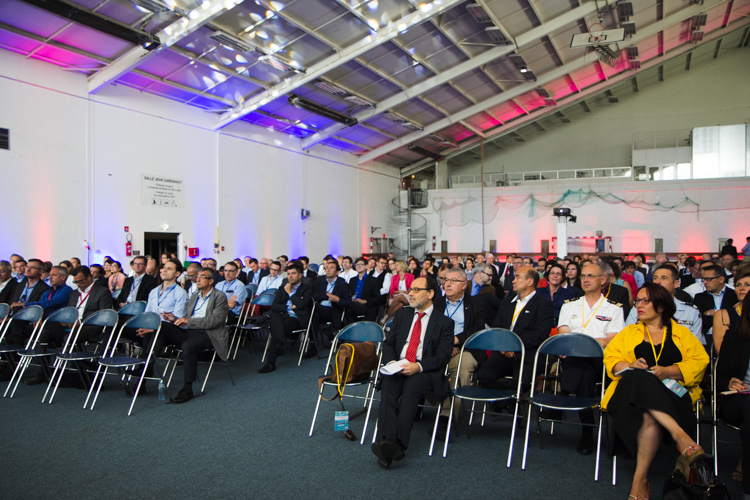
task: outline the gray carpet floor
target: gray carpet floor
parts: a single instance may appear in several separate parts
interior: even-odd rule
[[[595,456],[579,456],[575,450],[580,431],[578,426],[556,425],[553,437],[545,425],[544,448],[539,448],[539,438],[532,425],[527,470],[521,470],[524,424],[519,425],[511,469],[506,468],[511,421],[500,417],[488,417],[483,428],[475,420],[469,440],[464,433],[451,439],[447,458],[442,458],[442,447],[428,458],[434,410],[426,410],[424,419],[415,423],[407,458],[386,471],[378,466],[370,447],[377,401],[364,446],[344,438],[343,433],[334,431],[334,413],[340,404],[322,402],[314,435],[307,437],[317,396],[317,376],[323,373],[325,360],[304,360],[300,368],[290,353],[280,358],[276,372],[259,376],[260,354],[243,347],[232,365],[236,386],[232,386],[225,366],[215,366],[204,395],[180,406],[157,401],[155,383],[150,383],[147,394],[137,400],[132,416],[126,417],[129,401],[113,377],[107,381],[94,411],[82,409],[86,393],[77,389],[60,389],[53,404],[40,404],[46,386],[20,386],[14,398],[0,400],[0,416],[4,429],[0,447],[1,499],[74,498],[78,499],[193,498],[303,498],[401,499],[405,498],[626,499],[635,464],[634,460],[618,460],[617,486],[611,485],[612,462],[603,452],[599,481],[594,483]],[[674,467],[675,449],[662,446],[650,474],[652,498],[661,498],[662,485]],[[741,488],[728,480],[739,456],[739,446],[722,445],[720,477],[728,483],[734,498],[741,498]],[[361,438],[364,416],[351,420],[351,429]],[[171,388],[174,396],[182,383],[182,372],[179,366]],[[722,431],[721,437],[738,442],[738,434]],[[703,426],[704,445],[708,445],[710,426]],[[352,402],[346,407],[354,413],[360,404]],[[198,370],[202,377],[208,365],[201,365]]]

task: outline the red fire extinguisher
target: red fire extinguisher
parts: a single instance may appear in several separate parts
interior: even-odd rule
[[[436,238],[437,237],[433,236],[432,246],[432,250],[435,251],[436,249]]]
[[[126,240],[125,251],[125,255],[128,256],[132,256],[132,236],[129,232],[126,236],[127,242]]]

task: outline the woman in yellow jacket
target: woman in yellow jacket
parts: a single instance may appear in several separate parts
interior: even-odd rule
[[[699,386],[709,361],[705,348],[688,329],[676,323],[672,318],[676,310],[673,297],[664,287],[653,283],[646,283],[638,292],[634,305],[637,309],[639,322],[624,329],[611,341],[605,350],[604,362],[609,376],[613,381],[608,387],[601,406],[613,416],[616,439],[638,460],[631,488],[630,500],[647,499],[649,495],[648,470],[656,453],[664,431],[668,432],[676,444],[679,451],[692,463],[704,453],[686,431],[695,428],[694,404],[700,398],[701,390]]]

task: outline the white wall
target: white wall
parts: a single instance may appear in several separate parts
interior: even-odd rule
[[[707,126],[747,123],[750,119],[750,86],[746,85],[750,78],[750,50],[724,46],[718,59],[713,59],[712,54],[693,58],[690,71],[684,70],[684,58],[667,64],[668,68],[663,82],[655,81],[655,77],[644,78],[643,74],[634,73],[639,79],[639,92],[632,92],[629,81],[624,84],[625,90],[615,92],[620,102],[610,105],[605,97],[601,105],[591,104],[592,113],[580,112],[581,108],[575,103],[570,124],[554,123],[543,133],[524,128],[526,142],[497,151],[485,146],[484,172],[513,172],[630,166],[633,134],[651,131],[665,131]],[[462,154],[459,165],[451,161],[451,175],[480,174],[480,162]]]
[[[143,232],[159,232],[166,223],[170,232],[181,233],[184,245],[199,248],[201,257],[212,256],[218,227],[222,247],[221,261],[244,255],[269,256],[306,254],[316,261],[328,253],[359,255],[369,247],[369,225],[388,227],[390,220],[390,200],[395,194],[399,181],[397,169],[375,163],[358,168],[355,157],[322,146],[303,153],[298,139],[240,122],[217,133],[210,130],[216,116],[179,103],[119,86],[110,86],[93,96],[87,96],[85,77],[6,51],[0,51],[0,127],[11,129],[11,151],[0,151],[0,171],[8,183],[0,197],[4,213],[17,215],[6,219],[0,241],[0,259],[14,253],[56,261],[75,255],[87,260],[83,240],[90,244],[89,262],[100,262],[106,254],[124,260],[125,226],[129,226],[135,250],[143,251]],[[155,207],[141,204],[141,174],[184,179],[185,206],[181,208]],[[302,207],[311,210],[311,217],[304,222],[299,218]]]
[[[552,216],[552,210],[537,205],[532,216],[529,198],[530,194],[543,203],[550,203],[564,195],[568,189],[592,190],[601,195],[611,194],[633,204],[612,203],[592,198],[583,206],[570,202],[566,204],[578,218],[577,223],[568,225],[568,237],[594,237],[598,230],[611,237],[613,252],[654,252],[654,238],[664,238],[664,251],[699,253],[718,250],[718,239],[730,237],[742,243],[750,232],[750,179],[730,179],[726,180],[638,183],[626,184],[605,182],[588,184],[538,183],[533,186],[484,189],[485,225],[484,250],[489,248],[489,240],[497,240],[497,252],[537,253],[541,251],[541,240],[552,240],[556,235],[557,218]],[[448,252],[474,253],[483,249],[480,204],[481,194],[478,188],[429,191],[430,208],[417,211],[427,218],[428,240],[436,235],[438,241],[448,241]],[[662,211],[644,204],[671,206],[684,201],[686,197],[698,204],[697,208],[688,204],[676,210]],[[440,206],[445,207],[442,211],[435,211]]]

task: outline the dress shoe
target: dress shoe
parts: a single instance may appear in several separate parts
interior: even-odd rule
[[[381,448],[383,456],[387,459],[395,461],[399,461],[405,458],[405,453],[403,449],[399,443],[395,440],[391,438],[387,438],[381,442]]]
[[[171,400],[172,403],[177,404],[181,404],[186,402],[190,400],[194,397],[193,394],[192,387],[187,387],[180,390],[176,397]]]
[[[24,384],[29,385],[36,385],[44,383],[48,382],[47,381],[47,379],[43,372],[40,370],[34,377],[25,379],[23,381]]]
[[[269,373],[273,371],[275,371],[276,367],[275,363],[267,362],[262,368],[258,370],[258,373]]]
[[[310,348],[303,356],[303,359],[310,359],[314,357],[317,357],[317,350],[315,349]]]
[[[594,443],[591,434],[583,434],[577,446],[577,452],[582,455],[591,455],[594,450]]]
[[[392,460],[391,458],[387,458],[383,453],[382,446],[381,446],[385,441],[378,441],[371,444],[371,451],[375,454],[378,459],[378,465],[387,471],[390,467]]]

